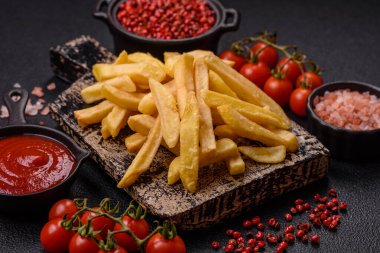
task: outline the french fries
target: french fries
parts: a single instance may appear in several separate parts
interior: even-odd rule
[[[280,146],[268,147],[259,147],[243,146],[239,147],[239,151],[250,158],[257,162],[264,163],[277,163],[281,162],[285,160],[286,153],[286,149],[285,146],[281,145]]]
[[[175,99],[171,93],[160,83],[153,79],[150,79],[149,82],[150,89],[152,93],[160,116],[163,135],[163,139],[164,139],[169,148],[175,147],[177,143],[179,138],[180,126],[180,122],[179,115]]]
[[[117,185],[118,188],[124,188],[128,187],[134,183],[138,178],[141,174],[148,170],[159,147],[162,139],[161,125],[159,115],[156,119],[153,127],[150,131],[147,137],[147,140],[139,151],[134,159],[130,165],[127,169],[124,175]]]
[[[205,59],[210,69],[217,73],[226,83],[238,96],[246,101],[257,105],[264,106],[269,106],[270,110],[278,115],[285,124],[290,128],[290,122],[288,118],[285,113],[279,105],[264,92],[259,88],[251,83],[248,79],[226,64],[220,59],[214,55],[208,55]]]
[[[194,91],[193,67],[194,57],[188,54],[182,54],[179,58],[174,65],[173,70],[174,77],[174,81],[176,84],[177,98],[177,102],[181,119],[185,109],[187,97],[188,92]]]
[[[86,104],[90,104],[101,100],[105,98],[104,97],[101,92],[103,85],[102,83],[96,83],[92,85],[87,87],[81,91],[81,96],[83,100]]]
[[[135,153],[140,150],[140,149],[145,142],[147,138],[148,137],[139,133],[135,133],[125,138],[125,145],[128,151],[132,153]]]
[[[250,115],[257,120],[260,120],[260,123],[269,124],[267,125],[275,124],[275,126],[287,129],[288,128],[287,124],[280,119],[278,115],[261,107],[226,95],[208,90],[202,90],[202,96],[208,106],[216,108],[221,105],[226,105],[226,104],[231,106],[235,109],[241,111],[246,114]]]
[[[105,118],[115,105],[111,102],[106,100],[96,105],[88,108],[75,111],[74,112],[74,116],[78,122],[78,124],[82,127],[84,127],[88,125],[95,124],[100,122]]]
[[[101,92],[104,97],[104,98],[123,108],[128,109],[132,111],[136,111],[138,110],[138,106],[141,100],[146,94],[142,93],[131,93],[122,91],[110,85],[103,85],[102,88]]]
[[[217,108],[223,119],[239,136],[247,138],[251,140],[258,141],[266,145],[270,146],[285,145],[289,150],[289,143],[284,139],[272,132],[252,121],[251,121],[242,115],[230,106],[228,105],[224,105]]]
[[[111,137],[115,138],[127,124],[134,133],[124,139],[127,152],[137,154],[118,184],[119,189],[131,186],[141,174],[148,170],[159,147],[163,146],[175,155],[168,169],[168,184],[172,185],[180,180],[187,191],[194,193],[197,189],[199,169],[217,163],[224,163],[232,176],[244,174],[246,166],[241,154],[260,163],[278,163],[284,160],[287,152],[295,152],[299,145],[297,138],[290,130],[290,122],[280,107],[269,97],[232,68],[233,63],[219,59],[210,51],[196,50],[186,53],[164,52],[164,63],[147,53],[138,52],[129,54],[123,51],[113,64],[94,64],[93,73],[97,82],[81,91],[83,102],[90,104],[105,100],[92,107],[75,111],[74,115],[81,127],[101,122],[101,133],[104,140]],[[233,140],[239,141],[244,138],[262,143],[265,147],[238,146]]]
[[[113,138],[117,136],[119,134],[120,130],[126,126],[129,115],[130,116],[131,112],[126,109],[122,108],[118,106],[114,106],[111,112],[104,118],[102,123],[106,126],[109,133]]]
[[[216,149],[215,139],[215,135],[214,135],[212,118],[210,109],[202,98],[201,93],[202,90],[208,90],[209,86],[208,77],[208,72],[207,67],[202,58],[200,58],[195,60],[195,68],[194,66],[195,74],[195,81],[196,95],[198,103],[200,115],[200,129],[199,134],[201,151],[205,153],[212,152]]]
[[[199,161],[199,110],[198,105],[194,91],[190,91],[187,96],[185,108],[181,121],[180,126],[180,177],[183,184],[186,189],[190,192],[194,193],[197,188]]]
[[[229,87],[218,74],[217,75],[214,71],[210,70],[209,73],[209,77],[210,83],[209,81],[210,89],[210,90],[223,94],[236,98],[238,98],[235,92],[230,88]]]

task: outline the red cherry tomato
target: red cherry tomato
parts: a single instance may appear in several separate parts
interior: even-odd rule
[[[115,249],[110,250],[106,251],[100,249],[97,253],[128,253],[127,250],[126,250],[120,246],[118,244]]]
[[[150,228],[148,222],[144,219],[134,219],[126,215],[126,216],[123,217],[123,222],[126,226],[130,228],[133,233],[140,239],[142,239],[149,235]],[[118,245],[119,245],[124,248],[129,252],[134,252],[138,250],[137,244],[136,243],[133,239],[132,237],[125,233],[117,233],[114,237]],[[120,224],[116,223],[114,227],[114,231],[117,231],[122,230],[122,226]]]
[[[55,253],[66,252],[69,247],[69,243],[71,239],[75,234],[75,232],[66,230],[61,224],[62,222],[62,218],[57,218],[47,222],[43,227],[40,234],[40,239],[42,246],[47,252],[51,253]]]
[[[276,68],[277,72],[281,66],[282,68],[281,73],[285,76],[283,77],[288,79],[293,83],[295,83],[296,79],[300,76],[302,72],[300,68],[297,63],[292,60],[289,60],[289,58],[284,58],[277,64]]]
[[[99,248],[96,242],[93,238],[89,237],[84,237],[79,234],[75,234],[70,241],[69,248],[69,253],[97,253],[99,249]],[[100,240],[101,238],[98,233],[98,235],[96,235],[96,238]]]
[[[237,55],[231,50],[228,50],[224,51],[218,56],[222,59],[231,61],[235,62],[235,63],[233,67],[235,70],[239,71],[243,65],[247,63],[246,59],[242,56]]]
[[[301,85],[301,83],[306,83],[306,87],[304,88],[308,88],[312,90],[322,85],[323,84],[323,80],[321,76],[313,72],[305,72],[297,78],[296,82],[296,86],[298,89]]]
[[[49,215],[49,220],[51,220],[57,218],[62,218],[66,213],[67,215],[67,219],[68,219],[74,214],[78,211],[78,208],[72,200],[68,199],[63,199],[58,201],[50,208]]]
[[[306,110],[307,104],[307,100],[312,90],[305,88],[302,87],[295,89],[292,93],[290,97],[290,107],[293,113],[300,116],[306,116],[307,112]]]
[[[98,231],[100,230],[103,231],[99,234],[104,238],[108,237],[107,236],[108,230],[112,230],[114,226],[114,221],[106,217],[102,216],[95,218],[91,221],[91,224],[94,230]],[[81,219],[82,224],[86,224],[89,218],[91,218],[96,216],[99,215],[95,213],[90,211],[85,211]],[[94,210],[99,210],[99,207],[95,207]]]
[[[257,86],[261,88],[263,88],[264,85],[266,81],[271,75],[270,69],[269,68],[266,64],[262,62],[258,62],[257,64],[249,63],[245,64],[240,70],[240,73],[252,82]]]
[[[272,76],[266,81],[266,82],[263,89],[266,94],[267,94],[281,106],[283,106],[289,102],[289,99],[293,89],[292,83],[287,79],[278,79]]]
[[[258,61],[267,64],[269,68],[273,69],[276,65],[278,60],[278,53],[277,49],[273,48],[272,46],[268,46],[266,43],[262,42],[258,42],[251,47],[251,51],[256,54],[259,50],[260,52],[258,55]]]
[[[157,233],[148,240],[146,248],[146,253],[174,253],[172,252],[179,253],[186,253],[186,248],[185,244],[181,238],[178,235],[172,239],[166,239],[159,233]]]

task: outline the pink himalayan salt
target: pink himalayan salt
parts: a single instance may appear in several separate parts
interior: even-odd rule
[[[353,130],[371,130],[380,128],[380,99],[368,92],[361,93],[357,91],[351,91],[347,89],[346,90],[326,91],[323,96],[315,98],[313,102],[315,107],[314,111],[321,119],[330,124],[342,128]]]

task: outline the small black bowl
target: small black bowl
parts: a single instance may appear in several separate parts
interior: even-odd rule
[[[338,82],[327,83],[313,91],[308,98],[307,107],[309,129],[330,151],[333,158],[351,161],[371,161],[380,160],[380,150],[379,146],[380,142],[380,129],[365,131],[360,131],[350,130],[334,126],[322,120],[314,111],[314,99],[318,96],[323,96],[326,91],[331,91],[349,89],[353,91],[365,92],[367,91],[372,95],[374,95],[380,98],[380,88],[364,83],[353,81],[336,81]]]
[[[42,208],[50,205],[65,194],[73,183],[79,167],[83,161],[89,154],[89,152],[79,147],[70,137],[63,133],[54,129],[37,125],[27,124],[24,115],[24,111],[28,98],[28,92],[23,89],[14,89],[3,95],[4,100],[10,114],[8,126],[0,128],[0,138],[5,138],[10,136],[28,134],[46,137],[57,141],[65,146],[70,150],[74,157],[76,162],[76,166],[68,177],[58,184],[52,187],[42,191],[27,194],[13,195],[0,193],[0,211],[10,213],[16,213],[21,212],[26,209],[31,212],[37,212]],[[12,96],[18,96],[21,98],[16,102],[12,100]]]
[[[220,36],[227,31],[237,30],[239,25],[239,13],[234,9],[228,8],[224,8],[218,0],[207,0],[210,7],[215,11],[216,19],[215,25],[208,31],[198,36],[192,38],[167,40],[161,39],[151,39],[137,35],[126,30],[118,21],[116,17],[119,5],[126,0],[99,0],[97,4],[94,16],[106,22],[113,37],[114,41],[115,53],[119,53],[123,50],[130,52],[140,51],[143,52],[148,52],[158,58],[162,59],[165,51],[185,52],[198,49],[210,50],[216,52]],[[107,9],[104,12],[100,10],[104,7]]]

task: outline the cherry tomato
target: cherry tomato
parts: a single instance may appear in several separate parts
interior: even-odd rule
[[[146,248],[146,253],[174,253],[172,252],[179,253],[186,253],[186,247],[183,241],[178,235],[172,239],[166,239],[159,233],[157,233],[148,240]]]
[[[295,83],[296,80],[301,74],[302,73],[300,68],[297,63],[292,60],[289,60],[289,58],[283,58],[277,65],[276,70],[278,71],[281,66],[282,68],[281,73],[283,74],[285,78],[289,79],[292,83]]]
[[[257,86],[261,88],[263,88],[264,85],[266,81],[271,75],[270,69],[269,68],[265,63],[259,62],[257,64],[249,63],[245,64],[240,70],[240,73],[252,82]]]
[[[126,250],[120,246],[118,244],[115,249],[110,250],[106,251],[100,249],[97,253],[128,253],[127,250]]]
[[[114,221],[106,217],[102,216],[95,218],[91,221],[91,224],[94,230],[98,231],[101,230],[101,235],[104,238],[108,237],[107,236],[108,230],[112,230],[114,226]],[[89,211],[85,211],[81,219],[82,224],[86,224],[89,218],[91,218],[97,216],[97,214],[93,212]],[[99,210],[99,207],[95,207],[94,210]]]
[[[292,111],[293,112],[297,115],[302,116],[306,116],[307,112],[306,110],[307,104],[307,100],[312,90],[307,88],[299,87],[301,88],[296,88],[292,93],[290,97],[290,107]]]
[[[268,46],[266,43],[262,42],[258,42],[251,47],[251,51],[254,53],[257,53],[260,49],[261,51],[258,55],[258,61],[267,64],[269,68],[273,69],[276,65],[278,60],[278,53],[277,49],[273,48],[272,46]]]
[[[70,241],[69,248],[69,253],[97,253],[99,249],[99,248],[96,242],[93,238],[89,237],[84,237],[77,233],[77,234],[74,235]],[[95,237],[100,240],[101,238],[98,233]]]
[[[140,239],[142,239],[149,235],[150,228],[148,222],[144,219],[134,219],[126,215],[126,216],[123,217],[123,222],[126,226],[130,228],[133,233]],[[119,233],[114,235],[114,237],[118,245],[119,245],[124,248],[129,252],[134,252],[138,250],[137,244],[136,243],[133,239],[132,237],[125,233]],[[114,231],[117,231],[122,230],[122,226],[120,224],[116,223],[114,227]]]
[[[235,70],[239,71],[243,65],[247,63],[246,59],[242,56],[237,55],[231,50],[228,50],[224,51],[218,56],[222,59],[231,61],[235,62],[235,63],[233,67]]]
[[[78,211],[78,208],[72,200],[68,199],[63,199],[58,201],[50,208],[49,215],[49,220],[51,220],[57,218],[62,218],[66,213],[67,215],[67,219],[68,219],[74,214]]]
[[[66,252],[69,246],[70,239],[75,235],[75,232],[66,230],[61,224],[62,222],[62,218],[57,218],[49,221],[44,225],[41,231],[40,235],[40,239],[42,246],[47,252],[51,253],[55,253]]]
[[[283,106],[289,102],[289,99],[293,89],[292,83],[287,79],[278,79],[272,76],[266,81],[266,82],[263,89],[266,94],[267,94],[281,106]]]
[[[298,88],[300,87],[302,82],[304,82],[306,83],[306,87],[304,88],[308,88],[312,90],[322,85],[323,84],[323,80],[321,76],[313,72],[305,72],[297,78],[296,83],[296,87]]]

